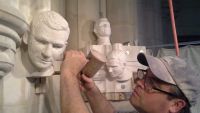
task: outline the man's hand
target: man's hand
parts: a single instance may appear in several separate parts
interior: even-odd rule
[[[86,75],[82,74],[80,78],[81,84],[80,88],[81,88],[82,91],[87,92],[95,89],[96,87],[96,86],[93,80],[91,79],[93,78],[88,78]]]
[[[80,72],[87,62],[87,60],[82,52],[76,51],[67,51],[65,54],[63,64],[62,62],[61,69],[61,76],[60,85],[61,93],[60,91],[61,97],[61,112],[64,113],[89,113],[89,112],[84,102],[80,92],[79,85],[78,76]]]
[[[87,60],[85,56],[82,52],[78,51],[71,50],[66,52],[65,51],[64,57],[64,61],[62,62],[61,69],[61,73],[64,74],[68,72],[69,72],[73,75],[77,76],[80,72],[87,62]]]
[[[103,96],[98,88],[95,84],[93,80],[91,79],[93,78],[88,78],[87,76],[83,75],[82,74],[80,79],[82,83],[82,89],[84,89],[85,93],[86,96],[93,112],[94,113],[115,113],[114,107],[113,107],[111,103],[109,103],[109,100],[108,102],[104,96]]]

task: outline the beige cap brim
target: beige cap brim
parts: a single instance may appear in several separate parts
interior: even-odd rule
[[[140,63],[144,65],[149,67],[154,75],[161,80],[166,82],[172,84],[176,85],[176,83],[173,79],[170,72],[167,67],[167,65],[164,60],[157,58],[152,56],[146,55],[143,53],[139,53],[137,57],[137,58],[139,62]]]

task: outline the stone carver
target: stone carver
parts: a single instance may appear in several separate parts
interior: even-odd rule
[[[110,24],[107,18],[102,18],[98,19],[95,23],[94,28],[94,33],[96,34],[97,38],[97,45],[111,45],[110,39],[111,33],[111,29]]]
[[[70,30],[67,22],[62,16],[57,13],[53,11],[43,11],[34,16],[32,21],[30,25],[30,31],[29,31],[24,35],[22,39],[23,41],[21,48],[18,53],[17,59],[17,65],[14,72],[17,76],[34,77],[41,77],[50,76],[52,75],[54,71],[53,62],[61,57],[67,45],[67,41],[69,36]]]

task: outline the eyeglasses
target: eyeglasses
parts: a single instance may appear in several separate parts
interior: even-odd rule
[[[179,97],[175,94],[165,91],[160,88],[160,84],[161,84],[164,82],[154,77],[150,77],[147,75],[149,75],[147,70],[139,69],[137,71],[137,75],[134,79],[134,83],[135,82],[139,80],[144,80],[144,86],[146,91],[149,92],[155,92],[155,90],[168,95],[174,97],[178,98]]]

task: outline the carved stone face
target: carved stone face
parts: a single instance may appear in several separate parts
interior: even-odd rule
[[[123,74],[125,68],[125,64],[122,62],[114,58],[113,59],[109,59],[107,63],[107,67],[109,74],[112,78],[120,78],[124,75]]]
[[[69,32],[68,32],[61,30],[54,30],[50,28],[45,25],[41,25],[41,26],[37,28],[36,32],[31,33],[29,37],[28,44],[28,53],[30,60],[35,67],[40,70],[42,70],[46,69],[51,66],[52,66],[53,61],[57,59],[61,56],[64,51],[66,47],[67,39],[68,41]]]
[[[111,29],[109,21],[105,18],[103,18],[101,19],[95,23],[95,25],[94,32],[95,32],[97,36],[102,37],[109,37],[111,34]]]
[[[113,51],[108,55],[107,59],[107,63],[106,63],[109,74],[111,77],[120,79],[121,78],[124,76],[123,73],[125,69],[126,63],[126,56],[124,52],[115,50]]]

